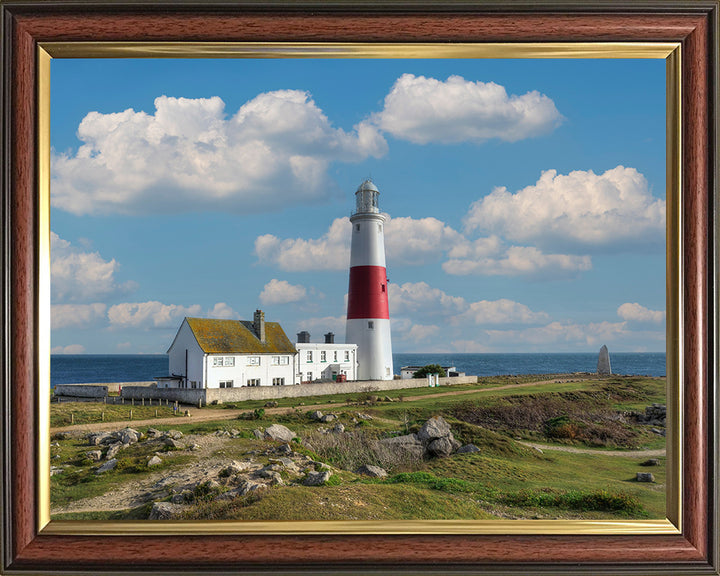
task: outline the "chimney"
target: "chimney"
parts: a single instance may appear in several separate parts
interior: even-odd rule
[[[266,339],[265,334],[265,325],[264,312],[260,310],[256,310],[254,314],[253,328],[259,340],[264,343]]]
[[[310,343],[310,333],[306,331],[302,331],[297,334],[297,343]]]
[[[334,333],[330,332],[329,332],[324,335],[325,339],[325,343],[330,344],[334,343]]]

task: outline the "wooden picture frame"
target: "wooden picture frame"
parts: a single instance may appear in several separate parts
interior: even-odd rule
[[[9,574],[50,573],[291,573],[447,573],[718,574],[717,326],[718,42],[718,1],[660,0],[627,4],[616,2],[448,3],[253,2],[231,1],[189,2],[69,0],[3,0],[0,4],[2,23],[2,166],[0,171],[2,236],[2,408],[2,571]],[[336,533],[233,534],[227,529],[213,535],[195,533],[191,524],[178,533],[93,535],[87,530],[67,535],[47,528],[40,506],[39,480],[46,454],[37,448],[43,428],[38,385],[48,362],[49,347],[39,337],[49,319],[41,272],[47,269],[48,253],[38,248],[49,229],[39,203],[48,201],[48,193],[39,189],[49,162],[43,127],[38,80],[48,65],[41,46],[61,42],[67,54],[84,55],[92,44],[103,43],[184,43],[211,43],[241,42],[352,43],[561,43],[678,43],[672,67],[679,72],[681,136],[673,144],[680,166],[668,166],[668,179],[678,178],[681,191],[676,223],[681,244],[677,323],[667,320],[678,336],[669,342],[681,352],[682,395],[676,407],[683,426],[678,448],[682,455],[678,479],[681,512],[675,532],[570,534],[563,530],[526,534],[511,529],[480,534]]]

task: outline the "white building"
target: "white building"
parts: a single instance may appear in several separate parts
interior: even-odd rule
[[[332,333],[325,334],[325,343],[310,343],[308,332],[300,332],[296,346],[298,353],[298,369],[296,383],[303,383],[317,381],[350,381],[357,380],[358,365],[357,360],[357,344],[340,344],[334,343],[334,338]]]
[[[358,344],[358,380],[390,380],[394,379],[392,352],[384,240],[384,230],[385,216],[380,213],[378,205],[379,190],[371,180],[365,180],[356,191],[356,210],[350,218],[352,224],[351,251],[346,329],[346,342]]]
[[[160,388],[232,388],[246,386],[294,385],[297,369],[297,350],[277,322],[265,322],[263,311],[257,310],[252,321],[188,318],[184,319],[168,352],[170,376],[157,379]]]

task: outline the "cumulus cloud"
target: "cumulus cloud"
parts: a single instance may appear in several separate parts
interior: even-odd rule
[[[431,217],[419,219],[404,217],[392,218],[388,217],[385,227],[386,258],[395,265],[421,265],[426,263],[430,260],[440,258],[443,253],[451,249],[454,245],[462,240],[462,235],[436,218]]]
[[[418,144],[439,143],[481,142],[494,138],[511,142],[548,133],[560,124],[562,117],[551,99],[535,90],[522,95],[508,95],[504,87],[492,82],[469,81],[459,76],[451,76],[445,81],[405,73],[395,83],[385,98],[383,110],[372,116],[372,120],[384,131],[398,138]]]
[[[624,303],[618,308],[617,312],[619,317],[627,321],[642,323],[646,323],[661,324],[665,319],[665,312],[651,310],[637,303]]]
[[[144,329],[155,328],[177,328],[185,316],[201,316],[202,310],[201,305],[192,305],[187,307],[173,304],[167,305],[157,301],[149,301],[140,303],[123,303],[111,306],[108,311],[108,317],[112,328],[140,328]]]
[[[543,326],[526,328],[521,330],[487,330],[486,333],[491,341],[502,343],[527,344],[538,346],[544,350],[552,350],[554,345],[562,345],[569,348],[595,347],[628,335],[629,333],[625,322],[614,323],[606,322],[581,324],[570,322],[563,322],[555,321]]]
[[[373,124],[361,123],[350,132],[335,128],[306,91],[279,90],[260,94],[246,103],[231,117],[226,116],[224,102],[219,97],[191,99],[162,96],[155,99],[155,113],[132,110],[106,114],[91,111],[82,121],[76,134],[83,143],[76,152],[54,154],[52,160],[52,202],[55,207],[77,214],[100,214],[109,213],[144,214],[153,209],[181,212],[211,210],[257,211],[274,210],[281,206],[325,197],[329,188],[327,171],[331,161],[355,162],[385,154],[388,145]]]
[[[224,302],[220,302],[215,304],[213,308],[208,311],[207,317],[217,319],[240,319],[239,315],[234,309]]]
[[[564,254],[546,254],[534,246],[511,246],[506,249],[499,248],[495,254],[486,250],[486,246],[482,245],[481,250],[469,252],[466,258],[451,258],[442,264],[442,268],[446,273],[454,275],[520,276],[547,277],[556,278],[560,276],[573,275],[581,271],[586,271],[592,269],[592,262],[590,256],[584,255],[580,256]]]
[[[346,326],[346,315],[340,316],[310,317],[297,322],[295,326],[295,332],[308,331],[311,335],[311,341],[316,342],[324,342],[323,335],[328,332],[333,332],[336,336],[335,341],[342,344],[345,340]]]
[[[93,303],[91,304],[60,304],[52,305],[51,310],[51,323],[52,329],[61,329],[70,327],[75,328],[86,328],[100,324],[106,320],[106,314],[107,306],[103,303]]]
[[[388,289],[389,308],[393,314],[410,314],[420,312],[426,315],[439,314],[454,314],[465,310],[468,307],[464,298],[452,296],[437,288],[433,288],[425,282],[411,283],[400,284],[390,283]]]
[[[483,233],[496,234],[511,242],[531,243],[540,248],[563,248],[584,251],[590,248],[660,243],[664,238],[665,216],[665,200],[653,198],[645,177],[634,168],[618,166],[599,175],[591,171],[574,171],[564,176],[553,169],[543,172],[535,184],[513,193],[502,187],[496,188],[488,195],[473,203],[465,219],[465,232],[478,230]]]
[[[119,264],[113,259],[109,261],[105,260],[96,252],[86,252],[74,246],[68,241],[61,238],[55,233],[51,231],[51,290],[53,302],[77,302],[102,298],[132,290],[136,285],[131,282],[119,284],[116,279],[115,275],[119,268]]]
[[[283,304],[301,301],[306,297],[307,293],[306,289],[301,285],[293,285],[284,280],[273,279],[265,285],[263,290],[260,294],[260,300],[264,305],[273,304]]]
[[[65,346],[57,346],[51,348],[51,354],[83,354],[86,350],[84,346],[79,344],[73,344]]]
[[[467,309],[461,314],[454,317],[453,320],[456,323],[468,320],[478,325],[493,324],[506,324],[510,323],[531,324],[549,321],[549,316],[543,312],[534,312],[526,305],[507,299],[500,299],[492,301],[484,300],[470,303]]]

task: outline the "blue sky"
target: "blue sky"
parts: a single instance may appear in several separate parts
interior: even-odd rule
[[[52,177],[51,189],[53,353],[165,353],[184,315],[250,319],[256,307],[266,311],[266,319],[280,322],[289,336],[308,329],[316,341],[331,330],[343,341],[350,240],[349,218],[358,184],[371,176],[380,190],[380,208],[389,215],[386,238],[393,348],[399,352],[595,352],[605,343],[611,351],[663,351],[665,347],[665,66],[663,60],[53,60],[51,105]]]

